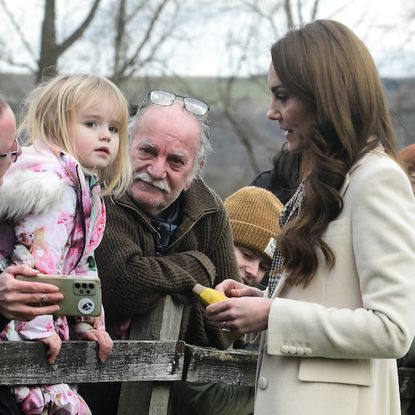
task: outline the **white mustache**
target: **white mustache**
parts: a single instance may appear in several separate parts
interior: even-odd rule
[[[164,192],[169,193],[171,192],[171,188],[169,184],[166,179],[153,179],[147,172],[143,171],[134,174],[133,179],[135,181],[140,180],[152,185],[153,186]]]

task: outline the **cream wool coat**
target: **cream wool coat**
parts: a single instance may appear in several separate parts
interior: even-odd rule
[[[268,331],[262,334],[256,392],[255,415],[400,415],[397,369],[395,359],[404,355],[409,348],[415,332],[415,203],[409,181],[400,167],[379,149],[366,156],[354,166],[347,176],[341,192],[344,199],[344,207],[339,217],[328,226],[323,238],[332,248],[336,256],[335,267],[330,270],[325,266],[321,253],[319,267],[313,280],[305,289],[301,286],[289,287],[284,284],[284,275],[275,293],[268,321]]]

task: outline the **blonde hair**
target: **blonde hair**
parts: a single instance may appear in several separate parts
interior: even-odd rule
[[[104,188],[103,195],[112,194],[118,196],[125,192],[131,182],[131,166],[128,149],[128,102],[117,86],[108,79],[95,75],[80,74],[82,75],[59,75],[40,85],[31,92],[26,103],[26,112],[21,126],[19,130],[19,135],[23,134],[28,137],[29,141],[35,145],[37,141],[42,141],[51,146],[56,147],[78,159],[71,130],[74,124],[77,110],[81,107],[86,107],[105,98],[112,101],[114,108],[114,113],[118,114],[119,148],[117,155],[113,163],[106,168],[99,171],[99,178]]]

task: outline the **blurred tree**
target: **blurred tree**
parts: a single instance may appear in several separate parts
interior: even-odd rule
[[[111,78],[115,83],[120,84],[135,75],[138,70],[150,62],[156,59],[157,53],[165,42],[173,32],[175,27],[175,21],[174,16],[178,11],[180,4],[173,0],[163,0],[150,2],[146,0],[136,1],[121,0],[113,2],[113,6],[117,11],[117,16],[114,29],[115,34],[114,49],[114,61],[112,69]],[[137,18],[145,12],[148,16],[145,20],[141,19],[138,32],[137,28]],[[174,9],[169,11],[169,20],[163,19],[166,10],[169,3]],[[158,30],[161,26],[162,30]]]
[[[45,0],[44,17],[42,25],[40,54],[38,62],[38,68],[36,78],[37,82],[41,80],[46,71],[48,76],[53,75],[57,73],[57,66],[59,57],[82,36],[85,31],[92,21],[96,13],[99,4],[101,0],[94,0],[85,18],[73,31],[69,36],[59,43],[57,43],[56,32],[56,4],[55,0]]]
[[[245,23],[237,26],[230,26],[226,41],[228,54],[225,67],[232,68],[230,76],[222,77],[218,83],[218,103],[245,150],[254,175],[260,171],[259,165],[256,158],[256,148],[261,141],[259,133],[240,109],[244,99],[235,87],[237,80],[242,76],[248,76],[252,83],[258,83],[258,73],[264,73],[267,68],[262,59],[258,59],[258,45],[270,43],[270,39],[275,41],[292,26],[313,20],[318,16],[320,0],[281,0],[277,1],[265,0],[235,0],[233,6],[239,9],[241,14],[244,18]],[[272,153],[277,152],[275,148],[268,150]],[[264,83],[263,88],[267,87]]]
[[[6,4],[5,0],[0,0],[0,4],[3,10],[8,17],[15,31],[26,51],[33,61],[32,64],[25,62],[23,66],[30,69],[36,76],[36,82],[41,81],[43,76],[52,76],[58,72],[58,60],[75,42],[81,38],[85,31],[91,23],[95,15],[101,0],[94,0],[86,16],[70,35],[58,43],[56,31],[56,0],[45,0],[44,5],[44,17],[42,22],[40,48],[38,56],[33,49],[31,41],[26,36],[26,32],[22,30],[22,25],[16,21],[15,17],[9,10]],[[7,62],[13,65],[22,66],[15,61],[13,57],[9,56]]]
[[[30,8],[23,8],[17,13],[15,8],[8,7],[7,0],[0,0],[0,9],[7,17],[9,26],[14,33],[12,37],[18,40],[23,47],[23,52],[18,48],[9,46],[4,42],[0,43],[2,54],[0,59],[12,66],[28,70],[35,75],[38,82],[45,75],[50,76],[56,74],[61,66],[58,62],[64,53],[77,42],[72,52],[66,55],[62,61],[65,71],[79,70],[97,72],[101,72],[120,85],[132,77],[142,75],[144,69],[148,69],[159,63],[159,69],[166,64],[167,57],[175,50],[172,46],[174,38],[186,42],[186,36],[180,33],[180,24],[198,7],[196,3],[188,0],[91,0],[85,14],[85,1],[67,3],[55,0],[43,0],[43,5],[34,5]],[[41,23],[36,13],[29,21],[34,29],[41,27],[39,45],[24,29],[28,24],[24,21],[34,10],[38,11],[41,6],[43,19]],[[193,4],[180,16],[180,12],[188,2]],[[168,41],[170,46],[164,46]],[[58,15],[57,7],[60,6]]]
[[[165,88],[204,99],[211,103],[213,126],[218,137],[226,137],[235,149],[234,168],[237,163],[243,165],[243,171],[235,169],[242,185],[268,164],[282,142],[277,129],[264,119],[269,99],[265,77],[269,63],[269,46],[293,25],[320,17],[329,18],[339,15],[356,0],[341,0],[337,3],[326,0],[80,0],[40,0],[29,2],[25,0],[0,0],[1,25],[0,30],[0,62],[32,73],[39,79],[47,73],[45,68],[69,73],[77,71],[98,73],[109,77],[120,86],[132,104],[138,104],[145,91],[152,88]],[[412,110],[411,101],[395,93],[395,97],[401,112],[410,114]],[[225,165],[231,157],[222,140],[215,158]],[[412,124],[408,120],[402,128],[406,140],[413,140]],[[193,70],[208,74],[204,79],[184,76],[186,69]],[[414,19],[414,5],[408,2],[407,24]],[[31,79],[25,83],[19,81],[20,90],[26,93],[31,86]],[[11,93],[12,83],[6,80],[1,87]],[[212,67],[219,67],[216,79],[211,79]],[[363,11],[356,18],[361,20],[368,14]],[[16,106],[22,97],[15,97]],[[392,61],[389,55],[385,53],[385,59]],[[414,34],[407,29],[408,38]],[[374,27],[366,24],[367,31]],[[221,168],[216,174],[221,175]]]

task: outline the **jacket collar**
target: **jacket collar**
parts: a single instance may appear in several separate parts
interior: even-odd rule
[[[367,160],[375,154],[387,155],[386,154],[384,148],[382,144],[379,144],[376,148],[363,155],[360,159],[355,162],[347,173],[346,173],[343,184],[339,192],[340,196],[343,198],[349,186],[351,177],[354,172]]]

